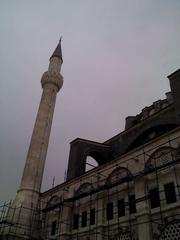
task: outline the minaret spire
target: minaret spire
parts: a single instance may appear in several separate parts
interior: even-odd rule
[[[61,46],[62,36],[61,36],[58,44],[52,55],[50,59],[53,57],[57,57],[61,59],[61,60],[63,64],[62,50]]]

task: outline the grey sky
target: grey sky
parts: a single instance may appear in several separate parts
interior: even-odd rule
[[[104,141],[123,130],[125,116],[138,114],[142,108],[161,98],[165,97],[165,92],[169,91],[169,84],[166,76],[180,67],[180,0],[174,0],[59,0],[47,1],[49,0],[30,1],[18,0],[0,0],[0,31],[1,35],[0,54],[0,108],[1,112],[0,157],[0,202],[8,200],[14,197],[19,184],[37,111],[42,91],[40,81],[42,74],[48,68],[49,58],[57,45],[60,35],[63,35],[62,45],[64,61],[62,72],[64,79],[64,86],[58,95],[46,164],[43,185],[43,190],[50,188],[52,184],[53,176],[56,176],[55,185],[62,182],[68,161],[69,147],[69,142],[78,137],[99,141]]]

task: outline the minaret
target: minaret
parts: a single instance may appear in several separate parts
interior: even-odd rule
[[[63,64],[61,45],[61,38],[54,52],[50,58],[50,61],[48,71],[45,72],[42,77],[41,82],[43,90],[41,99],[35,123],[28,152],[27,157],[19,190],[18,190],[14,204],[18,207],[24,207],[31,208],[35,209],[37,206],[42,180],[44,169],[50,134],[57,93],[61,88],[63,84],[63,76],[60,74],[62,62]]]

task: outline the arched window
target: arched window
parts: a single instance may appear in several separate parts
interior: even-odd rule
[[[150,157],[147,162],[145,167],[146,169],[150,169],[167,165],[176,160],[177,150],[170,147],[162,147],[154,152]]]
[[[93,187],[91,183],[85,182],[87,183],[84,183],[76,190],[75,195],[81,195],[82,194],[91,192],[93,189]]]
[[[130,171],[127,169],[123,167],[118,167],[112,171],[108,177],[107,180],[106,184],[109,185],[122,181],[122,182],[126,182],[131,175]]]
[[[51,197],[47,204],[47,207],[51,207],[59,203],[60,203],[61,198],[59,196],[55,195]]]
[[[161,203],[165,204],[169,204],[173,203],[177,201],[176,191],[177,185],[176,178],[176,174],[174,168],[178,166],[174,164],[177,159],[178,150],[171,147],[162,147],[158,149],[153,153],[152,153],[147,162],[145,165],[146,177],[147,190],[149,193],[149,197],[150,207],[152,208],[156,208],[161,206]],[[162,181],[157,181],[157,178],[161,180]]]
[[[132,175],[130,171],[127,168],[123,167],[117,167],[110,173],[106,181],[106,185],[108,188],[108,194],[106,212],[107,220],[110,220],[114,218],[114,217],[118,218],[123,217],[125,216],[127,211],[131,214],[132,214],[136,212],[136,205],[134,189],[134,181],[131,180]],[[114,239],[132,239],[130,238],[126,238],[127,234],[123,232]],[[114,211],[115,207],[117,209]],[[128,206],[127,208],[127,204],[128,202]]]

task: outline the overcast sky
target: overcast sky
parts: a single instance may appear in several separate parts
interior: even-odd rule
[[[55,186],[63,181],[65,169],[67,169],[69,150],[69,142],[78,137],[102,142],[123,130],[126,116],[138,114],[144,106],[149,106],[154,101],[165,98],[165,93],[170,90],[167,75],[180,68],[180,0],[174,0],[55,0],[51,1],[45,0],[0,0],[0,113],[0,202],[14,198],[20,182],[32,131],[42,91],[40,81],[43,72],[47,70],[50,57],[56,46],[61,35],[63,35],[62,46],[64,62],[62,68],[62,73],[64,77],[64,86],[58,94],[45,169],[42,190],[46,190],[52,186],[53,176],[55,176]]]

